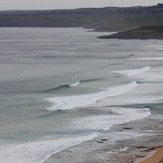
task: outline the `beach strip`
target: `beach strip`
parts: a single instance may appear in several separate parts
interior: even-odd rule
[[[144,160],[139,162],[140,163],[163,163],[163,147],[160,147],[155,149],[156,151],[150,158],[150,154],[148,158]]]

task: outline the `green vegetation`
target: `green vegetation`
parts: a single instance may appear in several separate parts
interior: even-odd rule
[[[54,10],[22,11],[0,11],[0,27],[82,27],[89,28],[97,30],[109,31],[113,31],[126,30],[143,26],[150,26],[154,25],[161,26],[163,25],[163,4],[158,4],[157,6],[143,7],[136,7],[120,8],[116,7],[96,8],[87,8],[68,10]]]

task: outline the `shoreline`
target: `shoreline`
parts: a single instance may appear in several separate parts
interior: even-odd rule
[[[146,155],[146,157],[142,159],[137,160],[135,163],[162,163],[163,161],[163,146],[159,147],[158,147],[154,149]]]
[[[69,148],[62,151],[52,156],[43,163],[64,163],[62,162],[81,163],[86,162],[93,163],[97,162],[100,163],[106,163],[104,162],[113,163],[144,163],[139,161],[141,161],[146,159],[154,155],[155,151],[154,150],[159,147],[163,146],[163,119],[157,114],[155,114],[155,107],[153,107],[152,115],[146,118],[119,125],[112,126],[110,130],[103,133],[103,135],[98,137],[94,139]],[[158,109],[162,109],[163,104],[157,104]],[[118,135],[118,139],[114,140],[114,134]]]

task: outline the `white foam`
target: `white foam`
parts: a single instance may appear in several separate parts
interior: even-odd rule
[[[151,69],[149,68],[151,67],[147,66],[139,69],[135,69],[123,70],[117,71],[113,71],[111,72],[118,73],[123,75],[127,75],[132,76],[140,74],[145,72]]]
[[[127,151],[127,150],[130,148],[126,146],[123,148],[117,149],[107,152],[110,154],[117,154],[118,153]]]
[[[163,79],[163,69],[150,69],[150,70],[145,72],[145,73],[137,75],[138,76],[129,76],[133,78],[133,80],[141,80],[149,82],[149,81],[153,82],[157,82],[160,81],[160,83]]]
[[[74,82],[76,83],[71,83],[67,84],[67,86],[72,87],[78,86],[80,83],[81,82]]]
[[[98,136],[96,133],[93,134],[81,137],[73,138],[67,138],[63,139],[46,141],[34,142],[27,143],[16,145],[14,145],[0,146],[0,155],[1,163],[42,163],[52,155],[57,153],[69,147],[79,144],[84,141],[87,141],[94,138]]]
[[[163,57],[143,57],[145,58],[141,57],[143,58],[139,58],[129,59],[132,60],[138,60],[151,61],[162,61],[163,59]]]
[[[121,124],[136,120],[141,119],[147,117],[151,114],[149,110],[149,109],[145,108],[147,109],[123,108],[107,108],[117,114],[118,115],[105,115],[93,116],[84,118],[76,119],[73,123],[72,127],[75,128],[85,129],[98,130],[109,130],[111,126],[119,124]]]
[[[119,149],[119,152],[123,152],[128,150],[130,148],[126,146],[126,147]]]
[[[162,82],[163,80],[163,69],[151,69],[151,68],[147,66],[147,67],[142,68],[140,69],[126,70],[118,71],[114,71],[114,72],[122,74],[127,76],[128,77],[132,78],[134,80],[144,81],[151,82],[149,81],[154,82],[160,82],[158,81]]]
[[[162,103],[163,101],[163,94],[162,96],[163,88],[163,84],[155,84],[150,83],[146,84],[140,84],[134,89],[126,93],[127,94],[120,95],[116,97],[110,97],[102,100],[95,104],[91,104],[92,107],[99,107],[106,108],[106,106],[110,106],[125,105],[143,104],[158,103]]]
[[[158,70],[160,69],[155,69],[153,70],[152,70],[148,73],[144,74],[144,76],[139,76],[139,80],[140,79],[144,81],[159,82],[159,81],[162,82],[163,80],[163,69]]]
[[[96,102],[97,101],[107,97],[111,97],[123,94],[131,90],[137,86],[137,83],[135,81],[128,84],[123,85],[109,88],[106,89],[108,90],[101,91],[97,93],[83,95],[73,96],[56,97],[44,99],[53,104],[51,107],[47,108],[47,109],[51,111],[58,110],[58,109],[61,110],[73,109],[78,107],[82,107]]]

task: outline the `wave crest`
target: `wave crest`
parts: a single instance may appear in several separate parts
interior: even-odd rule
[[[64,110],[73,109],[78,107],[82,107],[96,102],[97,101],[107,97],[111,97],[123,94],[131,90],[137,86],[137,84],[134,80],[133,82],[127,84],[114,87],[108,88],[106,90],[98,92],[99,93],[88,94],[84,95],[72,96],[54,97],[45,99],[47,101],[53,104],[51,107],[47,108],[47,110],[51,111],[60,110]]]
[[[151,69],[149,68],[151,67],[147,66],[139,69],[135,69],[123,70],[117,71],[113,71],[111,72],[122,74],[123,75],[132,76],[141,74]]]
[[[91,79],[76,81],[77,82],[67,83],[62,85],[52,88],[42,91],[44,93],[53,93],[54,91],[61,90],[67,88],[75,87],[81,84],[82,83],[92,82],[102,80],[105,78],[94,78],[96,79]]]

